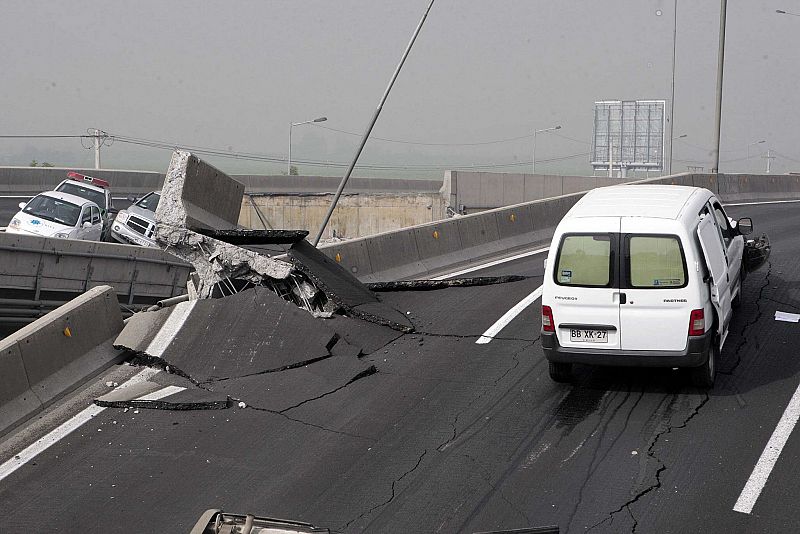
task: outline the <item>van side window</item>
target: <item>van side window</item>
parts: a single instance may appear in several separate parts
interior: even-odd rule
[[[93,225],[96,224],[100,223],[100,214],[98,208],[92,206],[91,209],[92,210],[91,221]]]
[[[631,288],[673,288],[685,286],[687,281],[684,255],[678,238],[674,236],[630,236],[627,241],[627,263],[628,283]]]
[[[720,204],[718,202],[714,202],[713,207],[715,216],[723,237],[726,247],[730,242],[733,237],[733,230],[729,222],[728,218]]]
[[[571,286],[607,287],[612,283],[612,264],[613,258],[611,236],[607,234],[573,234],[564,236],[559,249],[555,272],[555,281],[558,285]]]

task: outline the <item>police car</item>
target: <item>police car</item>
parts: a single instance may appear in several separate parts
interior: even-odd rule
[[[111,224],[117,211],[113,206],[109,182],[105,180],[85,175],[77,172],[72,171],[67,174],[68,179],[64,180],[55,187],[54,191],[67,193],[78,196],[93,202],[100,208],[101,214],[103,221],[102,240],[108,240]]]
[[[11,220],[5,232],[12,234],[25,234],[59,238],[82,240],[100,240],[103,226],[100,207],[93,202],[81,197],[67,193],[51,191],[39,194],[26,203],[20,203],[20,210]]]

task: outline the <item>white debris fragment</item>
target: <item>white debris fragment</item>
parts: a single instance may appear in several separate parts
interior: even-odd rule
[[[638,455],[638,451],[634,450],[632,452],[631,450],[631,455]]]
[[[104,384],[108,387],[116,387],[119,385],[118,382],[110,381],[108,381]]]
[[[238,403],[238,407],[241,408],[246,408],[247,406],[247,404],[245,402],[241,401]]]
[[[136,411],[135,409],[133,413],[135,414],[138,414],[139,412],[138,408]]]
[[[800,314],[788,313],[789,312],[775,311],[775,320],[778,321],[797,323],[800,322]]]

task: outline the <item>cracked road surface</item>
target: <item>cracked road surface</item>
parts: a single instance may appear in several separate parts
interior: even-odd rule
[[[731,510],[800,379],[800,361],[795,344],[800,325],[773,321],[774,310],[799,312],[800,209],[791,204],[732,207],[732,216],[752,215],[757,232],[768,232],[773,244],[771,261],[744,282],[744,300],[723,351],[716,387],[708,393],[689,386],[681,371],[578,367],[574,385],[551,383],[540,348],[538,301],[513,320],[490,344],[474,343],[498,317],[541,284],[542,254],[490,268],[473,276],[525,275],[526,279],[488,286],[382,293],[381,300],[407,316],[417,331],[406,334],[340,317],[324,323],[365,354],[359,357],[348,354],[351,364],[329,387],[304,396],[302,387],[316,373],[334,373],[338,357],[292,355],[290,360],[305,363],[300,367],[233,370],[181,382],[186,387],[220,388],[227,382],[236,383],[245,408],[181,411],[108,409],[0,482],[0,499],[4,504],[3,531],[35,530],[46,524],[53,532],[136,532],[155,530],[186,532],[206,508],[302,520],[343,532],[468,532],[558,524],[562,532],[800,532],[800,516],[793,501],[800,469],[800,435],[792,434],[751,515]],[[5,461],[14,444],[4,443],[0,451]],[[354,380],[353,372],[375,369]],[[159,381],[175,377],[162,372]]]

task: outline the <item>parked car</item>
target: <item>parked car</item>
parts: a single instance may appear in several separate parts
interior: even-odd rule
[[[57,185],[54,191],[64,192],[84,198],[93,202],[99,206],[103,223],[102,240],[107,240],[116,211],[113,206],[112,196],[110,189],[110,185],[108,181],[71,171],[67,174],[68,178]]]
[[[93,202],[81,197],[67,193],[51,191],[39,194],[26,203],[19,203],[20,210],[11,220],[6,230],[7,233],[28,234],[58,238],[99,241],[101,237],[102,227],[101,211],[98,205]]]
[[[569,381],[573,364],[688,368],[694,383],[710,388],[714,382],[718,356],[728,335],[733,310],[742,299],[744,237],[753,231],[750,218],[741,218],[732,226],[718,199],[707,189],[678,186],[649,185],[601,187],[588,193],[565,215],[555,231],[545,269],[542,298],[542,347],[549,364],[551,377],[557,381]]]
[[[155,230],[155,212],[161,197],[159,191],[153,191],[138,199],[130,199],[134,202],[126,209],[119,211],[111,227],[111,238],[121,243],[158,247],[153,237]]]

